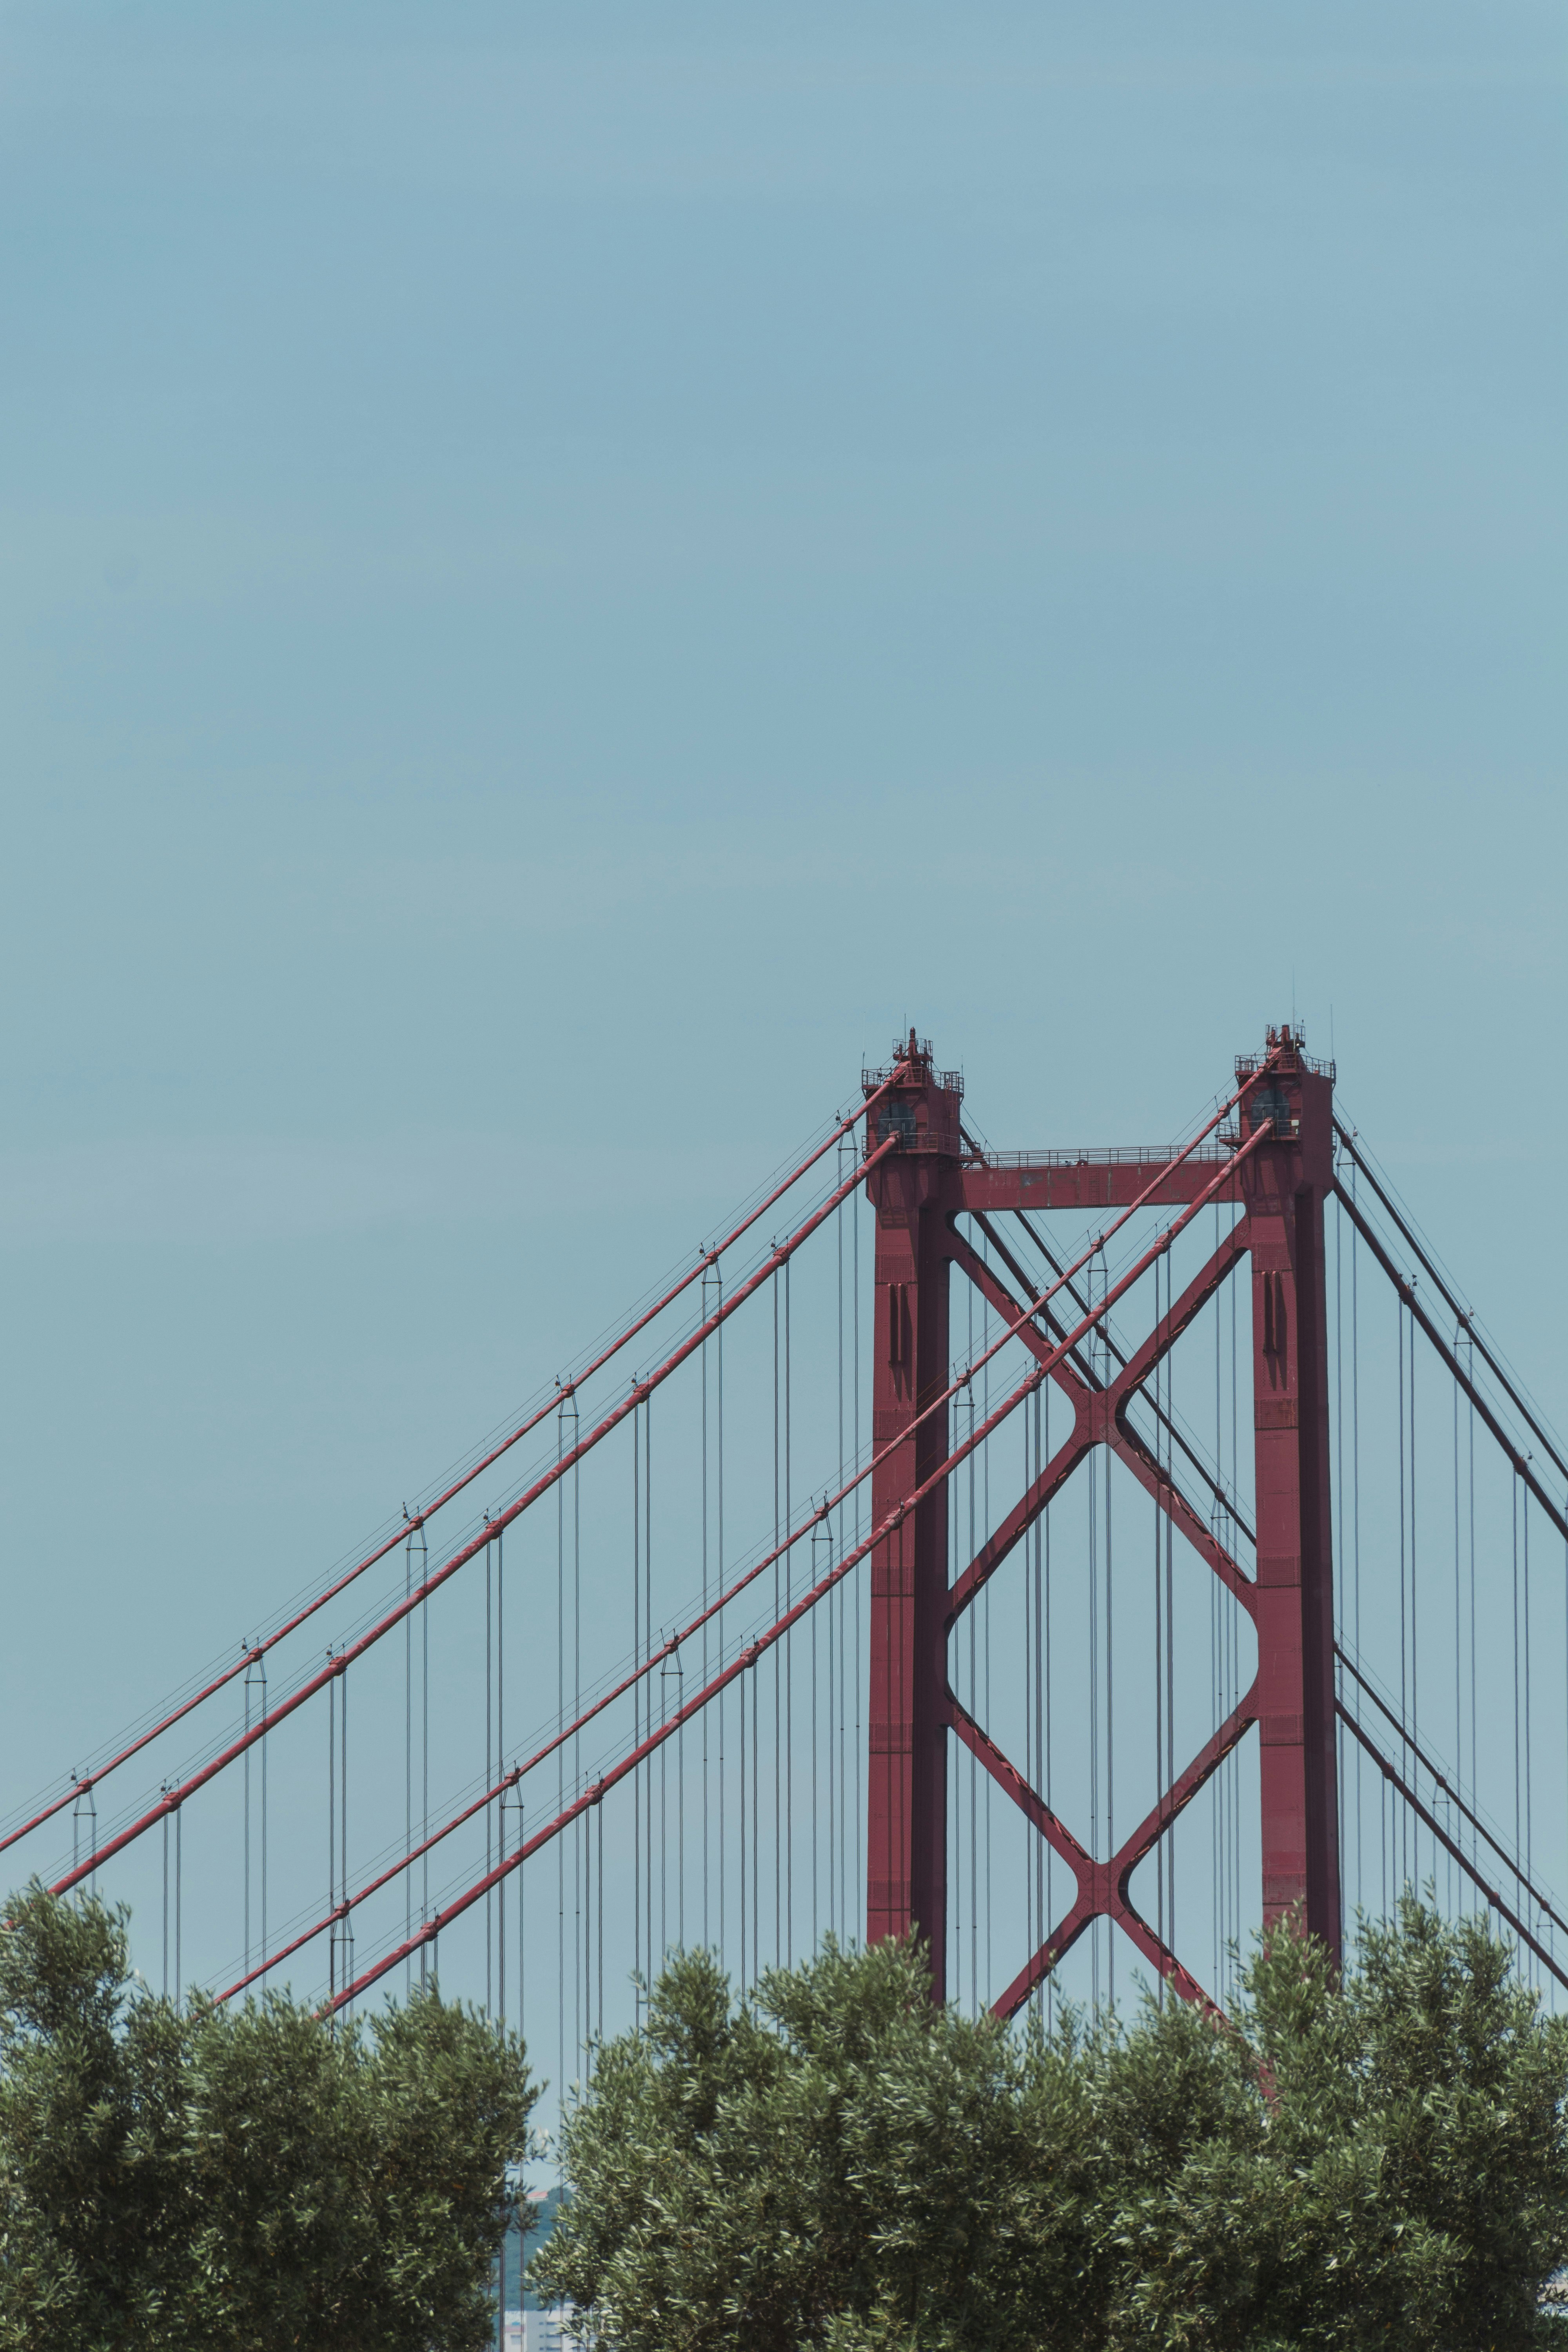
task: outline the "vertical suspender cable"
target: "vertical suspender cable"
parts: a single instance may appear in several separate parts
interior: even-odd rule
[[[814,1957],[818,1949],[820,1935],[818,1826],[819,1780],[818,1611],[814,1610],[809,1616],[810,1651],[810,1699],[811,1951]],[[811,1548],[812,1583],[814,1590],[832,1567],[832,1543],[826,1518],[814,1527]],[[831,1767],[829,1772],[829,1804],[831,1808]],[[831,1638],[831,1613],[826,1620]],[[831,1646],[828,1663],[831,1673]]]
[[[645,1990],[645,2000],[650,1997],[654,1981],[653,1946],[652,1822],[653,1775],[651,1762],[643,1766],[637,1796],[637,1891],[639,1901],[637,1922],[639,1971]],[[647,1456],[651,1435],[645,1406],[642,1411],[641,1486],[638,1498],[638,1523],[641,1532],[637,1615],[639,1664],[645,1664],[651,1653],[651,1620],[650,1530],[647,1525],[649,1471]],[[645,1675],[643,1682],[645,1734],[652,1728],[653,1694]]]
[[[1224,1919],[1225,1804],[1223,1776],[1217,1776],[1213,1804],[1212,1976],[1222,2007],[1225,2002],[1225,1923]],[[1217,1578],[1211,1576],[1211,1705],[1215,1723],[1223,1721],[1228,1713],[1224,1669],[1225,1612],[1227,1597]],[[1214,1454],[1216,1480],[1224,1485],[1223,1414],[1223,1318],[1220,1299],[1215,1298],[1215,1426]],[[1217,1494],[1211,1500],[1211,1532],[1216,1543],[1221,1539],[1221,1499]],[[1222,1208],[1215,1202],[1215,1252],[1216,1256],[1222,1242]]]
[[[781,1727],[783,1698],[783,1644],[773,1645],[773,1955],[775,1966],[783,1961],[784,1895],[782,1880],[783,1842],[781,1762]],[[783,1538],[781,1364],[781,1284],[776,1273],[773,1284],[773,1415],[774,1547],[779,1547]],[[784,1587],[785,1563],[776,1557],[773,1569],[773,1603],[775,1619],[784,1613]]]
[[[1465,1757],[1462,1694],[1462,1660],[1460,1468],[1459,1385],[1452,1382],[1452,1423],[1454,1664],[1455,1737],[1454,1753],[1457,1772],[1462,1779]],[[1447,1872],[1447,1900],[1450,1916],[1454,1912],[1456,1902],[1454,1863],[1450,1854]],[[1458,1363],[1463,1340],[1463,1327],[1456,1323],[1454,1349],[1455,1360]],[[1456,1834],[1462,1840],[1465,1827],[1462,1817],[1455,1823]]]
[[[246,1974],[249,1974],[252,1962],[252,1902],[251,1808],[251,1752],[247,1745],[244,1759],[243,1781],[243,1850],[242,1860],[244,1888],[243,1913]],[[247,1645],[252,1654],[247,1661],[243,1690],[244,1730],[248,1738],[251,1723],[251,1666],[254,1662],[254,1643]]]
[[[1409,1318],[1410,1569],[1411,1580],[1411,1669],[1410,1728],[1419,1737],[1418,1560],[1418,1507],[1416,1433],[1416,1327],[1413,1311]],[[1415,1856],[1415,1882],[1420,1885],[1420,1824],[1418,1817],[1412,1821],[1412,1835]],[[1436,1867],[1436,1851],[1434,1847],[1434,1872]]]
[[[987,2003],[994,1979],[993,1961],[994,1909],[993,1888],[993,1807],[994,1785],[988,1773],[981,1779],[984,1812],[984,1979],[978,2000]],[[992,1710],[991,1580],[987,1579],[978,1600],[984,1613],[982,1623],[984,1720],[988,1727],[994,1719]],[[991,1370],[990,1356],[991,1312],[988,1301],[983,1304],[982,1335],[985,1360],[982,1378],[982,1418],[989,1421]],[[985,1436],[981,1444],[982,1522],[984,1540],[989,1538],[992,1528],[989,1481],[990,1435]],[[990,1262],[989,1237],[982,1233],[983,1260]]]
[[[1163,1514],[1164,1542],[1164,1624],[1166,1646],[1166,1683],[1164,1717],[1167,1746],[1163,1785],[1169,1790],[1175,1780],[1175,1654],[1173,1575],[1173,1520],[1168,1507]],[[1173,1402],[1172,1360],[1168,1349],[1163,1359],[1164,1415],[1161,1427],[1163,1437],[1165,1493],[1168,1499],[1173,1489],[1173,1457],[1172,1436]],[[1169,1833],[1168,1902],[1168,1944],[1174,1952],[1177,1939],[1177,1822],[1173,1821]],[[1168,1257],[1165,1262],[1164,1280],[1167,1317],[1173,1307],[1173,1267]]]
[[[488,1541],[485,1547],[484,1681],[484,1776],[481,1786],[487,1790],[493,1787],[497,1776],[494,1769],[493,1684],[493,1545]],[[487,2014],[493,2010],[494,1895],[487,1890],[484,1901],[485,1962],[485,2006]],[[489,1806],[485,1806],[484,1822],[487,1880],[494,1867],[494,1822]]]
[[[349,1773],[349,1681],[346,1667],[341,1679],[340,1738],[341,1747],[340,1787],[340,1830],[341,1899],[343,1906],[341,1939],[344,1984],[352,1984],[354,1978],[353,1957],[354,1934],[352,1914],[349,1908],[348,1812]],[[348,2011],[352,2018],[352,2003]]]
[[[719,1943],[721,1958],[727,1948],[726,1859],[727,1771],[725,1748],[728,1692],[720,1693],[718,1725],[718,1784],[719,1804],[718,1845],[718,1899]],[[716,1575],[719,1589],[723,1590],[724,1564],[723,1523],[723,1397],[722,1372],[723,1324],[719,1325],[714,1336],[715,1360],[716,1452],[715,1504]],[[714,1267],[716,1286],[721,1281],[718,1267]],[[709,1637],[705,1623],[703,1637],[706,1645]],[[722,1656],[722,1631],[721,1627],[720,1648]]]
[[[848,1943],[850,1933],[847,1906],[845,1849],[845,1762],[847,1710],[844,1671],[844,1643],[847,1594],[842,1583],[833,1596],[829,1634],[830,1644],[837,1639],[839,1685],[835,1697],[831,1664],[829,1677],[829,1754],[835,1786],[829,1798],[830,1820],[837,1802],[836,1844],[830,1851],[830,1925],[842,1942]],[[838,1484],[843,1486],[847,1473],[845,1306],[845,1213],[849,1202],[842,1201],[835,1217],[837,1267],[837,1313],[836,1327]],[[837,1173],[841,1185],[847,1173],[845,1147],[841,1140]],[[838,1550],[844,1550],[843,1507],[840,1504],[837,1525]]]
[[[1157,1797],[1163,1791],[1166,1744],[1164,1736],[1163,1594],[1161,1493],[1158,1475],[1152,1502],[1153,1542],[1153,1649],[1154,1691],[1153,1727],[1155,1755],[1154,1786]],[[1158,1839],[1155,1849],[1155,1892],[1156,1936],[1165,1941],[1165,1875],[1168,1834]],[[1160,1318],[1160,1268],[1158,1260],[1153,1270],[1154,1327],[1157,1332]],[[1160,1366],[1157,1360],[1153,1370],[1154,1409],[1159,1412]],[[1166,1984],[1163,1972],[1160,1973],[1155,1994],[1162,2008],[1165,2002]]]
[[[1396,1294],[1398,1393],[1399,1591],[1400,1621],[1400,1713],[1402,1724],[1410,1725],[1408,1677],[1409,1645],[1407,1581],[1407,1528],[1405,1394],[1405,1317],[1403,1294]],[[1409,1874],[1407,1845],[1402,1848],[1402,1880],[1408,1885]],[[1402,1811],[1399,1822],[1401,1841],[1407,1840],[1408,1816]]]
[[[504,1635],[504,1530],[498,1529],[496,1539],[496,1700],[495,1780],[500,1778],[505,1754],[504,1717],[505,1651]],[[497,1890],[497,1980],[500,1995],[500,2014],[503,2024],[506,2017],[506,1956],[505,1887]],[[498,1861],[505,1853],[505,1791],[497,1808],[496,1834]]]
[[[581,1465],[574,1460],[569,1479],[562,1482],[570,1490],[567,1497],[570,1517],[570,1566],[568,1586],[572,1608],[573,1718],[575,1723],[582,1716],[581,1635],[582,1632],[581,1549]],[[580,1923],[583,1885],[587,1865],[587,1823],[580,1818],[574,1827],[573,1848],[574,1884]],[[574,1733],[572,1743],[571,1780],[574,1790],[582,1785],[581,1732]],[[580,2048],[584,2021],[577,2013],[577,1969],[574,1965],[574,2028]],[[572,1435],[574,1450],[577,1435],[576,1405],[574,1398]]]
[[[1472,1401],[1469,1412],[1467,1485],[1468,1509],[1470,1717],[1470,1778],[1472,1800],[1479,1811],[1477,1675],[1477,1607],[1475,1496],[1475,1438],[1476,1411]],[[1470,1386],[1474,1389],[1474,1347],[1470,1350]],[[1476,1833],[1472,1832],[1472,1856],[1479,1854]]]
[[[430,1652],[428,1599],[419,1606],[421,1645],[421,1733],[420,1737],[422,1843],[428,1841],[430,1823],[429,1780],[429,1683]],[[416,1582],[422,1589],[428,1574],[428,1542],[422,1521],[418,1528],[419,1565]],[[427,1852],[421,1856],[421,1925],[430,1917]],[[422,1989],[427,1983],[428,1946],[420,1946],[420,1970]],[[265,1808],[265,1778],[262,1797]]]
[[[1088,1515],[1089,1761],[1089,1816],[1091,1826],[1090,1848],[1097,1859],[1105,1854],[1100,1808],[1101,1740],[1099,1546],[1099,1483],[1092,1457],[1086,1468]],[[1100,1921],[1089,1925],[1092,2004],[1098,2009],[1100,1999]],[[1089,1300],[1093,1305],[1096,1265],[1091,1260],[1086,1281]]]
[[[1029,1530],[1025,1546],[1024,1605],[1024,1672],[1026,1779],[1030,1787],[1039,1789],[1041,1777],[1035,1734],[1037,1638],[1033,1557],[1037,1526]],[[1030,1951],[1037,1949],[1042,1937],[1037,1933],[1038,1864],[1037,1839],[1031,1839],[1026,1848],[1026,1946]],[[1033,1401],[1023,1415],[1023,1491],[1030,1491],[1036,1473],[1034,1448],[1036,1416]]]
[[[411,1609],[405,1621],[405,1853],[412,1853],[416,1843],[414,1826],[414,1613]],[[414,1880],[411,1869],[405,1873],[405,1942],[413,1947]],[[410,1600],[413,1592],[413,1551],[414,1531],[411,1524],[405,1543],[405,1603]],[[405,1973],[405,1998],[411,1995],[413,1980],[413,1953],[411,1948]]]
[[[337,1898],[337,1879],[336,1839],[337,1830],[336,1786],[336,1714],[338,1684],[336,1676],[328,1685],[329,1706],[329,1759],[327,1804],[329,1836],[329,1979],[330,1990],[335,2000],[338,1949],[334,1914]]]
[[[723,1353],[725,1326],[721,1324],[714,1334],[716,1395],[716,1445],[717,1456],[715,1491],[716,1581],[722,1591],[725,1570],[724,1510],[725,1486]],[[720,1718],[720,1875],[719,1906],[721,1944],[724,1939],[726,1916],[724,1875],[726,1793],[727,1779],[723,1748],[725,1715],[721,1708]],[[716,1283],[721,1280],[719,1269],[715,1269]],[[721,1632],[721,1655],[722,1652],[722,1636]]]
[[[703,1613],[700,1664],[703,1687],[707,1687],[710,1673],[709,1636],[710,1498],[709,1441],[710,1417],[709,1341],[704,1340],[700,1358],[700,1397],[701,1535],[700,1539],[701,1590]],[[701,1720],[702,1848],[702,1941],[705,1948],[711,1944],[710,1890],[710,1871],[709,1808],[710,1779],[710,1708],[703,1709]],[[712,1310],[710,1303],[710,1274],[705,1269],[701,1293],[701,1313],[705,1326]],[[721,1723],[724,1698],[721,1693],[718,1704]],[[719,1801],[722,1805],[721,1777]],[[718,1741],[721,1753],[721,1730]]]
[[[1532,1712],[1531,1708],[1532,1654],[1531,1617],[1530,1492],[1521,1479],[1522,1538],[1524,1686],[1523,1691],[1525,1813],[1524,1851],[1526,1875],[1533,1886],[1532,1853]],[[1531,1975],[1539,1982],[1540,1961],[1531,1955]]]
[[[652,1632],[653,1595],[652,1591],[651,1395],[644,1402],[643,1498],[643,1558],[644,1589],[642,1617],[645,1663],[651,1658],[653,1647]],[[650,1993],[656,1978],[653,1896],[653,1843],[652,1831],[653,1781],[651,1769],[645,1775],[645,1881],[647,1891],[646,1946],[647,1977]],[[648,1716],[651,1723],[653,1692],[648,1684]]]
[[[1519,1475],[1515,1468],[1510,1480],[1513,1646],[1513,1754],[1515,1824],[1514,1845],[1516,1856],[1523,1848],[1523,1807],[1521,1760],[1521,1612],[1519,1538]]]
[[[855,1771],[856,1884],[858,1906],[866,1901],[867,1856],[865,1811],[862,1781],[861,1709],[867,1694],[863,1640],[866,1609],[861,1580],[855,1580],[855,1734],[853,1747]],[[853,1438],[857,1465],[861,1459],[861,1381],[860,1193],[857,1192],[852,1219]],[[862,1537],[864,1485],[857,1486],[854,1502],[856,1544]]]
[[[1105,1585],[1106,1855],[1115,1853],[1114,1636],[1114,1601],[1110,1447],[1104,1448],[1104,1547]],[[1108,1919],[1104,1924],[1108,1959],[1108,1987],[1110,2001],[1115,2004],[1116,1931]],[[1100,1327],[1101,1377],[1108,1384],[1113,1370],[1102,1323]],[[1108,1294],[1110,1284],[1109,1264],[1101,1259],[1102,1300]]]
[[[557,1839],[557,1963],[556,1975],[558,2084],[559,2110],[563,2116],[566,2079],[565,1895],[566,1841]],[[566,1575],[565,1480],[557,1482],[556,1673],[557,1723],[566,1720],[566,1665],[565,1595]],[[565,1459],[569,1438],[575,1440],[575,1392],[565,1391],[557,1413],[557,1460]],[[634,1609],[634,1656],[637,1653],[637,1449],[639,1443],[637,1417],[632,1413],[634,1460],[633,1489],[634,1500],[633,1587]],[[564,1811],[567,1756],[564,1744],[557,1749],[557,1811]],[[641,1685],[634,1695],[634,1732],[641,1739]],[[567,1415],[570,1408],[574,1426],[568,1430]]]
[[[1362,1654],[1359,1469],[1359,1229],[1352,1216],[1352,1609],[1355,1650],[1359,1661]],[[1364,1904],[1363,1866],[1363,1751],[1357,1742],[1355,1764],[1356,1810],[1356,1890],[1358,1908]],[[1357,1166],[1352,1159],[1351,1174],[1352,1207],[1357,1198]]]
[[[978,1827],[979,1767],[972,1751],[969,1768],[969,1866],[970,1895],[969,1915],[971,2007],[977,2015],[981,2000],[979,1978],[979,1833]],[[968,1612],[969,1663],[968,1701],[971,1713],[978,1718],[982,1713],[979,1698],[978,1622],[973,1604]],[[966,1461],[968,1507],[968,1558],[974,1559],[978,1546],[977,1513],[978,1509],[977,1465],[973,1451]],[[972,1286],[967,1297],[969,1360],[972,1364],[975,1354],[973,1292]],[[969,1430],[974,1427],[975,1402],[972,1378],[964,1391]]]
[[[1344,1217],[1337,1192],[1334,1197],[1334,1329],[1335,1349],[1334,1396],[1335,1423],[1332,1467],[1335,1520],[1333,1552],[1335,1622],[1335,1639],[1341,1640],[1343,1629],[1341,1586],[1345,1559],[1344,1522],[1342,1247]],[[1346,1789],[1346,1741],[1335,1718],[1337,1827],[1341,1892],[1340,1918],[1342,1946],[1345,1938],[1344,1858],[1347,1852]],[[1338,1663],[1333,1667],[1335,1693],[1338,1689]]]
[[[183,1973],[183,1803],[175,1810],[174,1822],[174,1996],[175,2007],[184,2010]]]
[[[1054,1743],[1051,1545],[1050,1505],[1042,1515],[1043,1585],[1041,1615],[1043,1619],[1044,1650],[1041,1699],[1044,1711],[1045,1775],[1043,1792],[1047,1810],[1053,1809],[1053,1763]],[[1050,1460],[1050,1385],[1043,1382],[1037,1395],[1042,1422],[1041,1462]],[[1045,1853],[1045,1903],[1047,1932],[1055,1925],[1054,1880],[1054,1850],[1047,1842]],[[1055,1971],[1053,1967],[1046,1984],[1046,2020],[1048,2027],[1054,2018]]]
[[[795,1797],[793,1766],[793,1681],[794,1641],[788,1637],[783,1643],[785,1686],[784,1739],[784,1862],[785,1913],[784,1956],[789,1963],[795,1960],[793,1928],[794,1869],[793,1864],[793,1824]],[[792,1261],[786,1261],[783,1273],[784,1295],[784,1517],[785,1526],[793,1525],[792,1456]],[[785,1606],[793,1606],[793,1569],[795,1555],[793,1548],[785,1558]]]

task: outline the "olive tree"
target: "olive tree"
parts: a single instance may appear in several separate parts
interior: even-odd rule
[[[40,2352],[116,2347],[188,2352],[258,2352],[331,2346],[334,2352],[458,2352],[492,2340],[491,2267],[506,2229],[520,2219],[517,2180],[536,2095],[519,2041],[433,1990],[353,2024],[332,2023],[279,1993],[233,2007],[176,2006],[152,1994],[130,1970],[125,1916],[91,1899],[57,1900],[37,1885],[11,1899],[0,1937],[0,2346]]]
[[[1363,1923],[1342,1980],[1324,1950],[1289,1924],[1256,1949],[1228,2021],[1149,1993],[1129,2022],[1111,2012],[1006,2027],[932,2005],[921,1953],[896,1942],[769,1973],[740,2001],[710,1954],[677,1958],[654,1990],[647,2028],[605,2043],[564,2134],[572,2200],[533,2272],[535,2285],[573,2302],[600,2344],[626,2352],[1045,2352],[1055,2347],[1419,2347],[1435,2352],[1560,2341],[1536,2309],[1541,2284],[1568,2256],[1568,2024],[1547,2016],[1482,1922],[1448,1923],[1412,1898],[1388,1926]]]

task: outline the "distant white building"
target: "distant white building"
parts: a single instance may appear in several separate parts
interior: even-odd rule
[[[570,2305],[549,2310],[530,2310],[505,2314],[504,2352],[576,2352],[571,2339],[564,2331],[573,2315]]]

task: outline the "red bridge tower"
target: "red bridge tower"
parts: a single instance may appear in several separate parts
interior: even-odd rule
[[[1269,1034],[1263,1055],[1237,1061],[1237,1129],[1187,1151],[1115,1150],[1094,1159],[1061,1152],[984,1155],[966,1143],[960,1123],[961,1078],[934,1069],[930,1048],[911,1033],[890,1072],[865,1073],[868,1093],[892,1076],[867,1144],[896,1143],[867,1181],[876,1218],[873,1526],[930,1482],[950,1453],[946,1403],[910,1426],[950,1387],[949,1282],[955,1265],[1010,1325],[1029,1307],[957,1231],[957,1219],[1010,1210],[1089,1212],[1230,1202],[1243,1210],[1230,1234],[1113,1380],[1097,1387],[1067,1358],[1049,1372],[1075,1406],[1074,1432],[962,1573],[949,1582],[946,1482],[940,1479],[872,1552],[867,1906],[868,1939],[916,1931],[928,1941],[940,2000],[947,1940],[947,1734],[959,1737],[1071,1869],[1076,1897],[996,2003],[1010,2015],[1097,1916],[1111,1918],[1161,1973],[1191,1999],[1206,1996],[1130,1900],[1131,1873],[1254,1724],[1260,1740],[1263,1918],[1269,1925],[1300,1905],[1307,1928],[1340,1950],[1323,1204],[1332,1182],[1332,1066],[1309,1062],[1288,1025]],[[946,1668],[949,1639],[963,1612],[1072,1473],[1100,1445],[1109,1445],[1254,1620],[1259,1660],[1252,1687],[1113,1855],[1091,1855],[954,1697]],[[1251,1265],[1257,1577],[1246,1574],[1127,1422],[1127,1406],[1184,1329],[1246,1257]],[[1059,1354],[1060,1322],[1041,1312],[1020,1322],[1017,1337],[1042,1362]]]

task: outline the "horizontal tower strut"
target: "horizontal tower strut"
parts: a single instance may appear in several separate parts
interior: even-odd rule
[[[1013,1154],[988,1153],[959,1163],[958,1177],[963,1209],[972,1213],[1009,1210],[1086,1210],[1124,1206],[1135,1197],[1143,1204],[1158,1207],[1188,1203],[1216,1171],[1232,1165],[1227,1150],[1193,1155],[1189,1150],[1141,1150],[1079,1157],[1068,1153]],[[1240,1194],[1222,1189],[1210,1198],[1235,1199]]]

